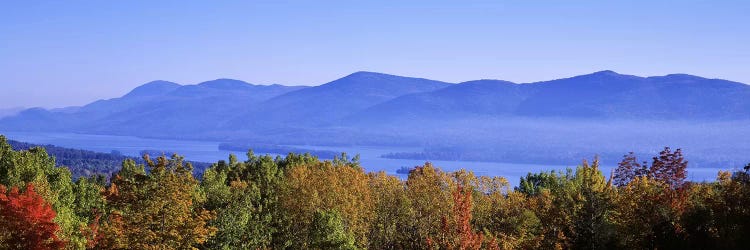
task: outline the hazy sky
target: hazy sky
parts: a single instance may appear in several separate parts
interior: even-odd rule
[[[664,1],[644,0],[610,1],[565,1],[499,0],[482,2],[464,1],[372,1],[368,3],[361,1],[267,1],[19,1],[0,1],[0,108],[19,106],[56,107],[85,104],[97,99],[116,97],[145,82],[160,79],[189,84],[219,78],[234,78],[261,84],[318,85],[356,71],[365,70],[455,82],[484,78],[525,82],[553,79],[608,69],[634,75],[661,75],[671,73],[685,73],[750,83],[750,1]]]

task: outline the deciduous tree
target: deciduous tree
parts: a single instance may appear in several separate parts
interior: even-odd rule
[[[65,246],[65,242],[59,239],[57,235],[59,232],[60,228],[54,221],[56,214],[51,205],[35,192],[33,184],[29,183],[23,193],[19,192],[18,187],[13,187],[9,192],[4,185],[0,185],[0,223],[0,248],[5,249],[61,249]]]
[[[134,162],[128,161],[123,164],[122,176],[115,176],[107,193],[109,212],[107,222],[103,224],[102,233],[103,237],[102,244],[107,247],[118,248],[122,247],[144,249],[183,249],[195,247],[207,241],[209,237],[215,233],[216,229],[207,225],[208,221],[214,217],[213,213],[207,211],[202,208],[203,199],[198,192],[198,182],[193,178],[190,164],[184,165],[181,157],[175,155],[170,159],[160,155],[154,162],[146,155],[144,159],[150,171],[144,175],[143,166],[136,166]]]

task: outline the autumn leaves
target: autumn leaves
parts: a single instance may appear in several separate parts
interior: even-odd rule
[[[331,161],[322,161],[310,155],[289,154],[285,157],[258,156],[249,151],[245,162],[233,157],[215,164],[198,180],[192,174],[192,167],[178,156],[145,158],[142,165],[126,159],[120,171],[109,179],[99,176],[72,181],[67,169],[54,167],[54,161],[42,150],[14,151],[0,137],[0,248],[47,249],[63,248],[78,249],[483,249],[564,249],[699,248],[742,249],[750,246],[747,236],[750,231],[750,167],[734,173],[721,172],[716,183],[694,183],[685,181],[687,163],[679,150],[665,149],[649,163],[638,163],[634,155],[627,155],[610,179],[601,174],[597,160],[563,172],[545,172],[529,174],[513,189],[503,177],[475,176],[471,171],[444,172],[428,163],[413,169],[405,180],[391,175],[365,172],[355,160],[343,155]]]

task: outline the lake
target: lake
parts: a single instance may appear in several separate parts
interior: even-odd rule
[[[9,139],[24,142],[39,144],[50,144],[63,147],[82,149],[108,153],[115,149],[125,155],[138,156],[141,150],[154,150],[179,153],[184,156],[186,160],[206,162],[214,162],[227,159],[229,154],[236,154],[240,160],[246,159],[245,152],[219,150],[219,141],[205,141],[154,139],[125,136],[97,135],[66,133],[15,132],[0,132]],[[542,165],[496,162],[440,161],[430,161],[436,166],[446,171],[454,171],[462,168],[473,171],[476,175],[501,176],[506,177],[512,185],[517,185],[520,177],[530,172],[536,172],[554,170],[563,170],[568,167],[574,168],[580,162],[574,162],[567,166],[555,165]],[[351,157],[359,153],[361,165],[368,171],[384,171],[393,175],[397,175],[396,170],[404,166],[411,167],[424,164],[423,160],[388,159],[379,157],[386,153],[395,152],[422,151],[418,148],[354,146],[350,147],[340,147],[297,145],[287,145],[299,148],[318,150],[329,150],[339,152],[347,152]],[[694,168],[688,167],[688,179],[695,181],[710,181],[715,179],[718,169],[712,168]],[[608,176],[612,170],[614,166],[602,166],[603,173]]]

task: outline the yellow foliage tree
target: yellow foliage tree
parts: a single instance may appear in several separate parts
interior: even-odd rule
[[[168,160],[165,156],[158,157],[155,162],[146,156],[144,158],[150,171],[146,173],[143,166],[135,166],[134,161],[126,161],[120,173],[114,177],[106,195],[109,209],[108,218],[102,225],[100,236],[100,248],[119,249],[123,248],[140,249],[188,249],[197,247],[215,233],[216,229],[206,224],[215,216],[201,207],[200,203],[204,200],[198,193],[198,181],[192,176],[190,164],[183,165],[181,157],[175,156]]]
[[[320,163],[295,166],[286,173],[284,186],[280,198],[283,210],[290,224],[289,236],[294,248],[308,248],[310,227],[317,210],[338,211],[348,232],[355,236],[357,247],[364,248],[368,246],[368,234],[373,212],[373,201],[368,177],[361,168],[326,161]]]

